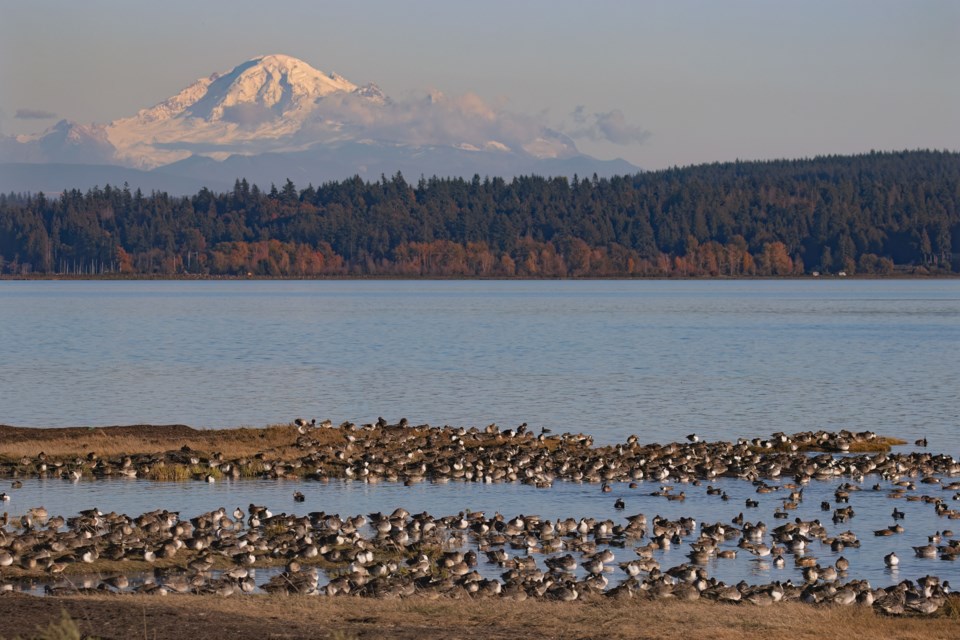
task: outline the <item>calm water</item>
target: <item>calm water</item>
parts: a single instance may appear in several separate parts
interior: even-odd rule
[[[960,451],[960,382],[960,280],[940,281],[687,281],[405,282],[401,281],[211,282],[0,282],[0,423],[36,426],[179,423],[200,427],[272,424],[302,416],[361,422],[406,417],[414,423],[515,426],[521,422],[595,434],[599,443],[621,442],[633,432],[646,441],[669,441],[694,431],[710,439],[763,436],[779,430],[868,429],[915,439],[924,435],[941,450]]]
[[[676,486],[688,495],[685,502],[672,502],[650,495],[660,484],[642,481],[635,490],[619,482],[610,493],[602,493],[598,484],[556,482],[549,490],[518,484],[421,483],[410,487],[395,483],[256,481],[160,483],[140,480],[78,481],[27,479],[21,489],[10,491],[13,499],[2,507],[17,515],[42,503],[52,514],[70,514],[92,507],[134,515],[160,508],[177,511],[185,518],[223,507],[229,512],[252,502],[265,505],[275,513],[295,513],[301,515],[320,510],[345,516],[390,511],[401,505],[412,513],[427,511],[436,516],[456,514],[464,510],[480,510],[491,516],[498,511],[507,517],[535,514],[547,519],[592,517],[626,524],[625,516],[643,512],[651,522],[656,514],[673,519],[694,516],[699,524],[726,523],[741,511],[748,522],[766,521],[770,530],[786,522],[772,516],[788,492],[759,495],[750,483],[723,478],[711,483],[729,494],[728,502],[706,493],[706,486]],[[886,498],[891,485],[871,476],[851,498],[856,517],[835,525],[830,522],[831,513],[819,510],[821,501],[833,501],[833,492],[841,481],[813,482],[804,489],[804,500],[789,518],[821,519],[831,536],[853,530],[863,545],[836,552],[816,540],[804,551],[826,566],[842,556],[850,561],[849,579],[867,579],[876,587],[933,574],[960,584],[960,567],[956,562],[917,558],[911,547],[928,544],[927,536],[957,523],[934,516],[933,505]],[[742,549],[735,560],[713,559],[706,565],[710,575],[732,584],[742,580],[755,584],[776,580],[802,582],[802,574],[788,554],[785,568],[773,568],[770,556],[762,561]],[[699,529],[682,542],[654,555],[664,569],[688,561],[689,544],[699,536]],[[890,514],[895,506],[906,514],[903,534],[878,539],[872,532],[895,523]],[[637,559],[632,546],[647,543],[645,539],[625,548],[612,548],[619,562]],[[893,550],[902,559],[898,570],[884,566],[883,556]],[[481,561],[480,570],[488,577],[497,577],[503,570]],[[923,492],[948,499],[953,493],[925,487]],[[266,581],[276,570],[260,569],[257,582]],[[614,565],[611,587],[626,575]],[[298,490],[306,495],[305,503],[294,503],[292,493]],[[614,509],[614,500],[621,497],[627,505],[624,511]],[[759,508],[744,508],[746,498],[759,500]],[[720,545],[722,549],[737,549],[737,538]],[[873,483],[881,483],[882,491],[871,490]],[[511,556],[523,553],[509,549]],[[763,541],[772,544],[769,534]]]
[[[199,427],[273,424],[297,417],[368,422],[380,416],[434,424],[514,426],[521,423],[594,434],[598,443],[621,442],[635,432],[643,442],[680,440],[692,431],[712,441],[813,429],[868,429],[913,440],[926,436],[932,450],[957,456],[960,451],[960,280],[943,281],[531,282],[323,282],[0,282],[0,423],[29,426],[183,423]],[[755,493],[748,483],[720,481],[732,498],[728,504],[691,487],[685,504],[648,496],[655,484],[601,494],[598,486],[557,482],[549,491],[518,485],[423,484],[409,487],[388,484],[248,482],[160,484],[141,481],[71,482],[29,480],[4,509],[16,514],[39,504],[65,516],[91,506],[133,514],[157,508],[177,509],[186,517],[223,506],[264,503],[276,512],[324,510],[349,515],[399,507],[442,515],[468,508],[513,515],[532,512],[547,517],[623,517],[612,506],[619,495],[627,501],[626,513],[695,517],[701,522],[729,521]],[[960,581],[955,563],[913,558],[911,547],[952,523],[936,518],[930,505],[888,500],[885,492],[863,491],[852,498],[858,517],[829,531],[857,531],[865,546],[842,552],[852,563],[851,575],[882,584],[930,573]],[[726,580],[764,581],[800,577],[790,558],[782,571],[756,562],[743,551],[736,561],[713,561],[711,574]],[[830,515],[819,511],[820,500],[830,498],[839,481],[811,484],[796,515],[808,519]],[[894,504],[908,513],[905,535],[874,540],[871,531],[889,525]],[[777,526],[772,514],[783,496],[773,493],[745,517]],[[885,569],[881,557],[893,549],[904,559],[898,574]],[[688,548],[681,544],[660,560],[664,567],[683,561]],[[811,550],[826,565],[838,556],[816,542]],[[295,506],[290,495],[299,486],[308,502]]]

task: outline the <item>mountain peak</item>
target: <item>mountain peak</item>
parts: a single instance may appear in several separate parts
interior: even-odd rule
[[[299,59],[281,54],[274,54],[254,58],[217,77],[213,78],[202,97],[187,109],[188,115],[211,121],[228,120],[243,124],[257,123],[272,117],[287,117],[291,112],[304,110],[319,98],[337,92],[350,92],[358,87],[337,74],[325,74]]]
[[[208,77],[199,79],[174,96],[148,109],[140,110],[135,119],[141,124],[158,122],[177,117],[198,117],[209,121],[238,120],[240,124],[248,124],[251,119],[258,122],[269,117],[286,116],[288,111],[300,109],[319,98],[339,91],[350,92],[356,90],[357,86],[336,73],[325,74],[300,59],[282,54],[270,54],[252,58],[228,71],[215,73]],[[231,113],[231,109],[239,109],[240,113]]]
[[[223,171],[252,178],[272,179],[276,170],[311,181],[317,176],[365,175],[373,167],[382,167],[390,176],[399,168],[410,174],[516,174],[547,160],[555,172],[581,158],[573,141],[530,119],[499,112],[472,94],[450,97],[434,91],[427,99],[394,102],[374,83],[359,86],[335,73],[322,71],[297,58],[282,53],[254,56],[228,70],[198,79],[169,99],[109,124],[85,127],[74,123],[59,123],[44,134],[0,142],[0,160],[116,163],[147,170],[163,167],[171,171]]]
[[[311,116],[325,97],[334,94],[348,95],[358,89],[357,85],[335,73],[326,73],[297,58],[282,54],[270,54],[252,58],[227,71],[200,78],[176,95],[150,108],[139,111],[135,117],[118,119],[108,126],[110,142],[116,147],[118,159],[135,167],[149,168],[183,159],[201,149],[212,157],[257,149],[295,134]]]

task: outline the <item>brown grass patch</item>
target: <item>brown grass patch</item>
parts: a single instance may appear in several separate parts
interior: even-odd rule
[[[893,446],[906,445],[907,441],[894,437],[878,436],[870,440],[860,440],[849,442],[848,453],[880,453],[889,452]],[[751,446],[750,450],[755,453],[793,453],[790,443],[781,443],[769,448]],[[839,453],[835,448],[821,446],[814,443],[799,446],[796,452],[808,452]]]
[[[299,435],[295,427],[286,424],[262,428],[245,428],[198,430],[184,425],[139,425],[102,427],[28,428],[0,425],[0,457],[15,460],[25,457],[36,457],[41,450],[49,456],[85,456],[91,452],[100,457],[108,457],[178,450],[185,446],[200,454],[222,453],[227,458],[250,456],[263,452],[284,456],[297,454],[296,442]],[[343,434],[337,429],[319,429],[311,432],[310,437],[324,444],[343,441]]]
[[[512,602],[493,600],[430,600],[415,598],[397,601],[372,600],[348,597],[246,596],[223,599],[211,596],[170,596],[165,598],[133,596],[28,597],[10,596],[1,598],[0,637],[10,638],[59,619],[64,608],[82,633],[107,638],[150,638],[178,640],[185,638],[228,637],[234,640],[273,638],[456,638],[489,640],[521,638],[592,638],[599,639],[707,637],[718,640],[749,638],[768,640],[847,640],[852,637],[917,639],[957,637],[957,621],[946,618],[887,618],[860,607],[815,607],[799,604],[783,604],[765,608],[698,602],[599,601],[564,604],[540,601]]]

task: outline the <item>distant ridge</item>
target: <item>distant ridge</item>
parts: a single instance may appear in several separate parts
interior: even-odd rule
[[[307,186],[286,179],[261,190],[245,179],[222,191],[201,190],[186,198],[139,194],[125,187],[71,191],[55,198],[0,197],[0,270],[23,276],[37,273],[229,276],[646,277],[785,277],[960,273],[960,153],[913,151],[795,160],[723,163],[603,178],[588,175],[574,179],[541,176],[453,178],[382,176],[374,181],[355,178]]]
[[[146,193],[157,191],[178,195],[195,193],[204,187],[220,191],[228,189],[232,184],[228,181],[218,181],[214,179],[201,179],[185,175],[170,174],[162,170],[146,171],[112,165],[49,163],[45,164],[11,163],[0,163],[0,193],[35,193],[56,194],[73,189],[86,190],[93,187],[110,185],[120,187],[127,184]]]

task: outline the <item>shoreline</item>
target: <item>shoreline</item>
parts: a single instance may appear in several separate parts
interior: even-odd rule
[[[787,639],[861,637],[945,638],[954,635],[960,618],[960,596],[924,578],[876,589],[839,569],[834,578],[732,585],[683,568],[640,563],[659,557],[655,541],[665,536],[693,541],[694,525],[654,517],[649,535],[643,514],[627,517],[627,525],[571,519],[554,525],[532,516],[486,518],[482,512],[435,516],[402,511],[354,518],[313,512],[306,516],[271,514],[251,504],[247,511],[222,509],[185,520],[165,511],[126,515],[89,510],[70,520],[38,508],[0,528],[0,552],[9,549],[1,578],[47,584],[47,596],[0,593],[0,639],[43,633],[35,625],[57,624],[65,610],[80,634],[108,638],[152,637],[313,638],[433,637],[478,639],[527,637],[574,638],[690,637]],[[433,427],[407,424],[343,425],[301,421],[272,427],[199,430],[181,424],[43,428],[0,426],[0,477],[16,478],[131,478],[216,482],[222,477],[410,481],[523,482],[548,490],[554,479],[601,483],[659,478],[658,482],[682,482],[690,492],[704,479],[723,476],[788,489],[795,482],[841,479],[832,454],[867,446],[871,452],[842,456],[844,473],[855,474],[860,464],[881,475],[891,470],[957,476],[960,466],[952,457],[928,453],[889,454],[889,441],[870,432],[775,434],[769,439],[742,442],[642,444],[634,436],[621,446],[596,446],[585,434],[536,435],[523,429]],[[745,528],[726,527],[747,553],[788,556],[791,522],[761,535],[772,547],[749,541]],[[618,563],[627,576],[616,586],[603,577],[605,563],[615,572],[615,560],[588,568],[614,545],[632,547],[650,535],[637,562]],[[690,545],[709,556],[728,535],[711,524]],[[541,554],[550,571],[496,556],[496,550],[525,545],[528,560]],[[262,596],[245,567],[281,567],[286,570],[270,577]],[[552,562],[569,547],[590,575],[577,577],[568,566]],[[811,540],[835,542],[817,520],[801,523]],[[479,561],[501,564],[499,580],[476,573]],[[462,534],[462,550],[450,551],[444,541]],[[682,499],[670,486],[653,495],[669,500]],[[490,477],[491,470],[507,467],[524,472]],[[945,532],[943,554],[957,550]],[[87,532],[78,548],[69,542],[80,532]],[[236,546],[248,536],[256,551]],[[133,575],[152,576],[134,588]]]
[[[955,638],[958,627],[957,604],[952,614],[935,617],[890,618],[863,607],[813,607],[797,604],[781,604],[772,609],[712,603],[609,601],[562,603],[531,601],[517,603],[476,600],[429,600],[422,598],[389,601],[354,598],[331,599],[302,596],[249,596],[239,599],[212,596],[159,598],[138,595],[49,597],[0,596],[0,639],[33,637],[178,640],[212,637],[240,640],[332,638],[346,640],[389,637],[404,640],[435,638],[473,640],[512,640],[516,638],[556,638],[612,640],[640,638],[709,638],[716,640],[846,640],[853,637],[896,638],[920,640]],[[41,635],[50,626],[63,628],[63,614],[68,616],[77,635]]]
[[[890,275],[868,274],[855,274],[844,276],[833,274],[823,274],[816,276],[811,274],[776,276],[638,276],[611,275],[607,276],[482,276],[449,276],[427,275],[422,276],[402,275],[328,275],[306,276],[230,275],[166,274],[113,274],[91,275],[51,274],[22,275],[0,274],[0,281],[246,281],[490,281],[851,281],[946,280],[960,279],[960,273],[895,273]]]

